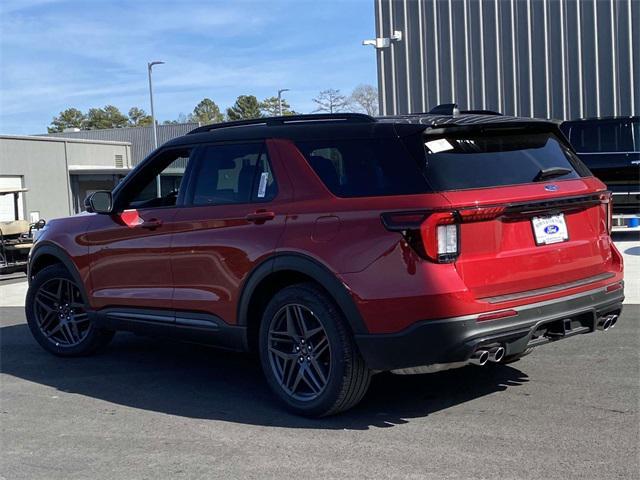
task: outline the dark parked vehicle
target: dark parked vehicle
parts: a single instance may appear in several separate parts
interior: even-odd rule
[[[613,204],[614,224],[625,225],[625,217],[640,217],[640,116],[632,117],[616,117],[583,119],[564,122],[561,127],[580,158],[595,175],[606,184],[613,196]]]
[[[513,361],[540,345],[614,326],[621,311],[623,296],[623,261],[610,238],[610,194],[576,156],[555,123],[494,115],[453,113],[376,119],[359,113],[282,117],[203,126],[162,146],[131,172],[112,192],[95,192],[88,200],[89,214],[51,221],[32,251],[26,312],[32,334],[45,349],[59,356],[87,355],[106,345],[117,330],[166,335],[236,350],[258,352],[268,384],[288,408],[305,415],[321,416],[337,413],[361,401],[375,372],[420,373],[475,364]]]

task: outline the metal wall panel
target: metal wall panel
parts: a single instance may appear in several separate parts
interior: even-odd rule
[[[424,112],[441,103],[457,103],[461,109],[490,109],[512,115],[562,119],[617,115],[639,115],[640,108],[640,0],[375,0],[377,38],[392,38],[394,32],[402,32],[402,39],[390,41],[389,47],[377,48],[378,74],[381,113],[387,115]]]
[[[49,136],[68,138],[95,140],[128,142],[131,143],[131,157],[132,165],[135,166],[147,156],[153,149],[153,134],[151,126],[145,127],[135,127],[93,130],[82,130],[78,132],[56,133],[49,134]],[[172,139],[186,134],[200,125],[196,123],[179,124],[157,125],[158,145],[161,145]]]

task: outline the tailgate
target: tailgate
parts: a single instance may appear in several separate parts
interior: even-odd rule
[[[611,252],[607,235],[607,206],[601,202],[601,195],[590,188],[588,179],[478,190],[472,193],[477,200],[474,206],[491,206],[500,205],[506,207],[504,214],[495,219],[460,224],[460,254],[455,263],[456,268],[469,290],[478,298],[492,297],[566,284],[602,280],[610,267]],[[463,206],[470,192],[444,192],[454,206]],[[566,236],[554,234],[562,222],[566,228]],[[550,184],[558,191],[550,192],[546,189]],[[534,228],[534,221],[539,225],[537,235]]]

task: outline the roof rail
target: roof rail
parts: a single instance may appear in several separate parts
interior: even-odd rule
[[[358,123],[375,123],[376,119],[366,114],[354,113],[333,113],[331,114],[309,114],[259,118],[211,124],[196,128],[187,134],[193,134],[205,132],[219,129],[240,127],[256,125],[275,126],[279,126],[289,124],[312,122],[333,122]]]

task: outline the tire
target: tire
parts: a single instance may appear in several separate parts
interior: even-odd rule
[[[36,274],[27,292],[25,307],[27,322],[32,334],[36,340],[44,349],[57,356],[68,357],[89,355],[108,344],[112,338],[115,332],[96,327],[87,312],[88,308],[83,298],[79,287],[70,273],[61,265],[53,265],[45,268]]]
[[[263,313],[259,337],[259,350],[262,367],[269,386],[290,411],[303,416],[318,417],[332,415],[351,408],[361,400],[367,391],[371,377],[371,372],[360,355],[342,314],[332,298],[313,283],[301,283],[284,288],[273,297]]]

